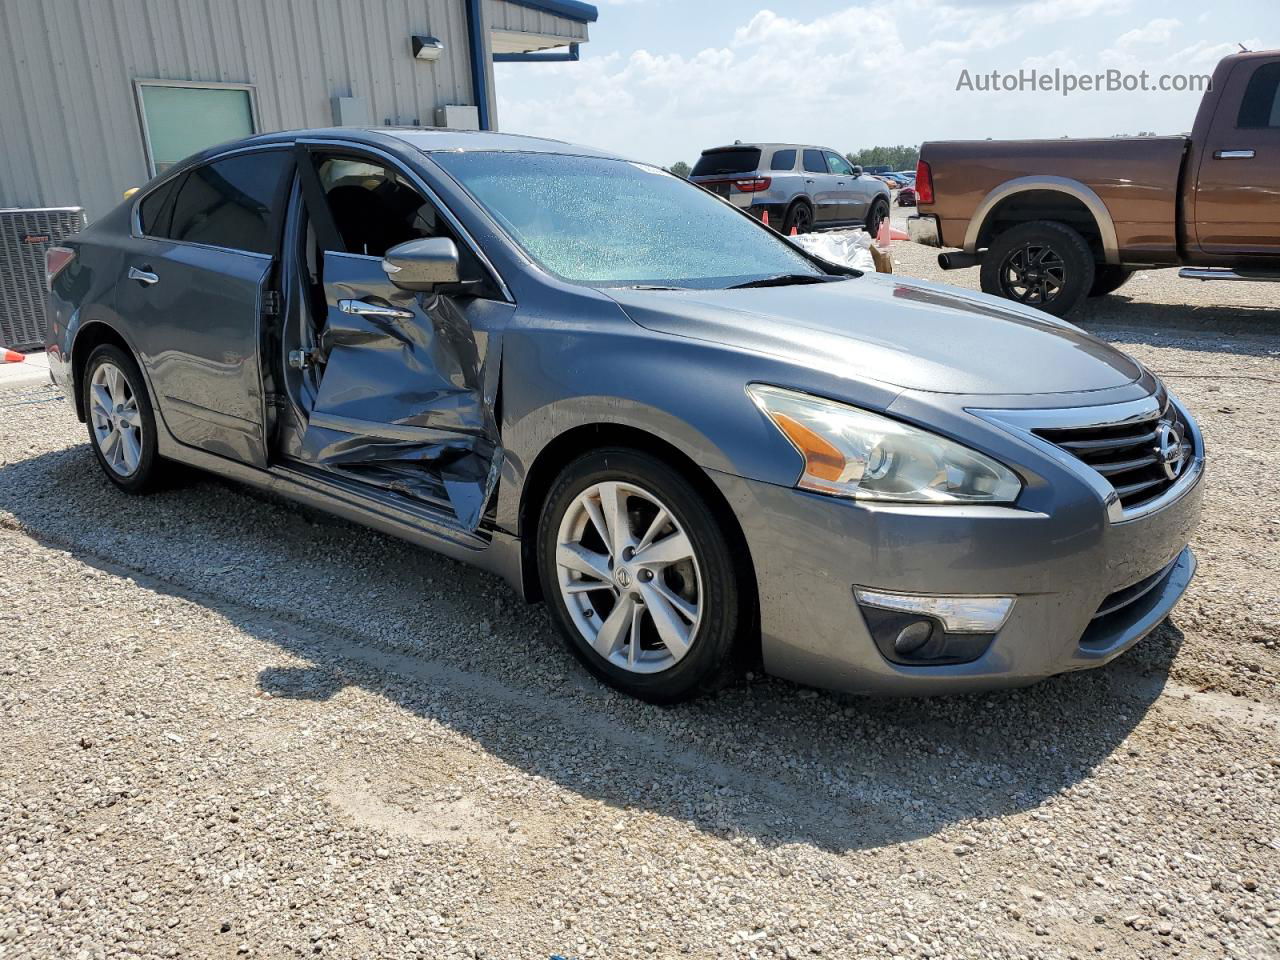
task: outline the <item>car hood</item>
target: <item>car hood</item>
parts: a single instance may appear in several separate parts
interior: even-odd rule
[[[664,291],[616,288],[605,291],[641,326],[661,333],[725,344],[790,360],[845,376],[913,390],[948,393],[1008,395],[1093,391],[1115,388],[1137,380],[1143,371],[1134,360],[1072,325],[1045,314],[998,299],[930,283],[868,273],[860,277],[828,283],[728,290]]]

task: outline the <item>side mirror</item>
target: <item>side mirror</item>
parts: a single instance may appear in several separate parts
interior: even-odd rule
[[[862,176],[863,172],[863,168],[858,165],[854,165],[852,169],[853,176],[858,177]]]
[[[442,284],[457,283],[459,279],[459,255],[455,243],[447,237],[434,237],[402,243],[388,250],[382,261],[382,268],[392,283],[399,288],[410,291],[427,292]]]

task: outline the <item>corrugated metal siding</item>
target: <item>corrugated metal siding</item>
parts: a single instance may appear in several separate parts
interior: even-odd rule
[[[91,220],[117,204],[123,191],[148,179],[133,85],[135,78],[252,83],[262,131],[332,124],[332,96],[365,97],[375,122],[433,124],[436,105],[472,104],[464,0],[56,0],[0,0],[0,206],[84,205]],[[445,55],[433,64],[412,59],[409,37],[414,34],[431,34],[444,41]]]
[[[502,0],[486,0],[486,16],[490,30],[507,30],[562,37],[569,41],[587,41],[587,24]]]

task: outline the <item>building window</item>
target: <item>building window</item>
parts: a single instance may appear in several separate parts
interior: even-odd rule
[[[135,85],[148,167],[152,176],[162,172],[188,156],[213,145],[249,136],[257,131],[254,89],[249,85],[151,80],[138,80]]]

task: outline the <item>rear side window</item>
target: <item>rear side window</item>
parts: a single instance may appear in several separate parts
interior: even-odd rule
[[[803,167],[806,172],[821,173],[827,173],[828,169],[822,151],[814,149],[807,149],[803,151]]]
[[[139,215],[141,234],[154,237],[167,237],[169,230],[172,198],[177,184],[181,177],[170,179],[141,200],[139,206]]]
[[[281,195],[281,178],[291,162],[287,151],[270,151],[239,155],[194,168],[185,177],[175,199],[168,237],[175,240],[212,245],[258,253],[273,254],[275,247],[272,224]]]
[[[702,154],[691,172],[690,176],[735,175],[757,171],[760,161],[761,153],[760,149],[743,147],[720,150],[707,151]]]
[[[1242,101],[1237,123],[1237,128],[1280,128],[1280,61],[1263,65],[1255,70],[1248,84]]]
[[[794,170],[796,159],[796,149],[777,150],[773,155],[770,168],[776,171]]]

